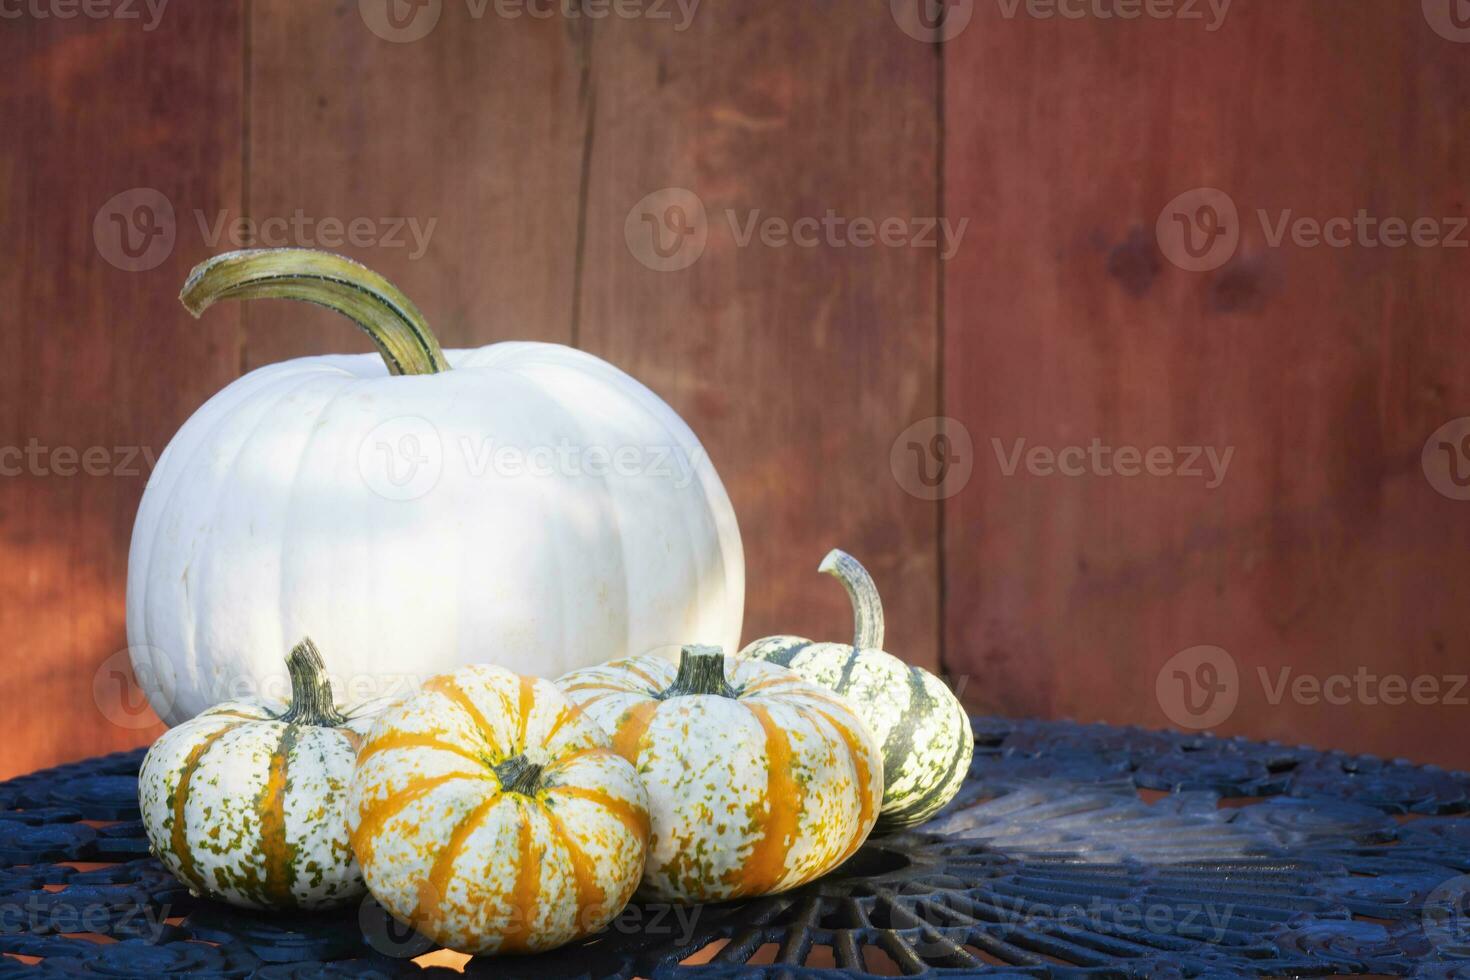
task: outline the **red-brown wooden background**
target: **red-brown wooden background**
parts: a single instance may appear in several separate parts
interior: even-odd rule
[[[1099,3],[948,0],[942,40],[912,38],[918,1],[704,0],[693,9],[647,0],[640,16],[591,16],[609,4],[539,3],[552,17],[511,16],[521,5],[438,0],[398,11],[440,18],[425,38],[401,44],[371,30],[387,0],[202,2],[103,6],[107,17],[37,0],[0,19],[1,305],[7,350],[0,362],[0,447],[38,447],[43,464],[0,479],[0,775],[149,740],[158,730],[119,687],[127,542],[147,463],[195,407],[244,370],[291,355],[368,347],[349,325],[295,305],[228,307],[195,324],[174,299],[190,266],[215,250],[199,227],[227,218],[438,219],[422,258],[384,245],[345,249],[414,295],[450,347],[526,337],[577,344],[631,371],[671,402],[703,438],[737,505],[749,566],[747,638],[778,631],[837,638],[849,627],[842,592],[814,566],[836,544],[867,562],[887,594],[890,651],[951,674],[978,711],[1175,724],[1155,683],[1171,656],[1201,644],[1223,648],[1238,668],[1237,705],[1217,730],[1466,765],[1465,707],[1454,677],[1470,670],[1470,505],[1437,492],[1420,459],[1431,432],[1470,411],[1467,249],[1273,244],[1257,215],[1435,218],[1447,232],[1467,210],[1470,50],[1447,1],[1236,0],[1227,7]],[[927,247],[740,244],[725,215],[969,220],[952,260]],[[1048,475],[1001,465],[1018,438],[1030,446],[1207,446],[1234,454],[1218,488],[1188,476]],[[669,186],[692,190],[708,209],[708,248],[683,272],[647,269],[624,238],[634,204]],[[1179,193],[1215,187],[1238,207],[1239,248],[1219,269],[1178,268],[1155,222]],[[128,272],[109,261],[107,202],[137,187],[155,190],[174,208],[175,245],[154,269]],[[1355,694],[1342,704],[1271,698],[1258,677],[1287,667],[1320,680],[1359,673],[1438,678],[1438,704],[1389,705]],[[910,425],[943,415],[954,465],[932,501],[911,493],[931,430]],[[68,475],[66,450],[106,449],[109,476]]]

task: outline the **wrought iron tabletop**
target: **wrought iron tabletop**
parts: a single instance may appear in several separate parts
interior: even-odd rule
[[[1095,725],[977,718],[975,760],[961,797],[922,831],[871,840],[842,870],[790,894],[726,905],[680,908],[634,904],[602,935],[579,945],[536,957],[470,960],[466,973],[498,977],[815,978],[876,974],[940,977],[1204,977],[1357,974],[1470,977],[1470,776],[1431,767],[1271,744]],[[374,903],[328,915],[252,915],[191,896],[149,856],[136,805],[136,774],[142,753],[129,751],[0,782],[0,954],[0,977],[99,976],[301,977],[450,975],[414,962],[428,943],[389,920]]]

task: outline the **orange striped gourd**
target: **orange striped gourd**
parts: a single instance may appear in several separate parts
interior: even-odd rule
[[[649,833],[648,797],[632,766],[609,748],[609,735],[570,703],[550,681],[523,676],[493,665],[473,665],[429,680],[418,693],[383,712],[361,749],[349,793],[348,818],[354,847],[371,893],[394,917],[443,945],[466,954],[543,951],[600,930],[621,911],[641,880]]]
[[[842,700],[784,667],[759,661],[737,661],[713,647],[685,646],[677,667],[658,656],[634,657],[570,673],[557,681],[568,696],[613,734],[613,748],[636,765],[650,796],[653,829],[643,887],[649,898],[693,902],[720,901],[789,890],[826,873],[854,853],[874,826],[881,805],[883,762],[873,735]]]
[[[226,701],[169,730],[155,742],[144,759],[139,776],[140,809],[153,854],[192,891],[250,909],[323,909],[351,902],[364,894],[363,880],[349,845],[343,810],[357,747],[384,701],[367,702],[344,714],[335,707],[320,653],[308,638],[292,651],[287,661],[293,688],[289,705],[254,698]]]

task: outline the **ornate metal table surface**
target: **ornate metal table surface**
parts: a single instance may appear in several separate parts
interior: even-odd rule
[[[609,929],[585,943],[535,957],[469,960],[467,974],[516,977],[791,978],[878,975],[1030,977],[1202,977],[1360,974],[1470,978],[1470,816],[1470,776],[1429,767],[1270,744],[1094,725],[977,718],[975,760],[961,796],[921,831],[872,840],[849,863],[827,878],[784,895],[714,907],[630,906]],[[139,751],[92,759],[0,783],[0,955],[0,977],[187,975],[229,977],[434,976],[451,972],[415,963],[428,943],[392,922],[373,902],[328,915],[250,915],[192,896],[149,857],[135,802]]]

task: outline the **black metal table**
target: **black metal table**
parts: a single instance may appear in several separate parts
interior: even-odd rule
[[[631,906],[600,937],[538,957],[470,960],[467,974],[512,977],[794,978],[884,974],[1015,977],[1206,977],[1353,974],[1470,977],[1470,776],[1431,767],[1269,744],[1093,725],[978,718],[971,776],[956,803],[921,831],[872,840],[840,871],[793,893],[748,902],[690,908]],[[190,895],[149,857],[136,806],[137,751],[45,770],[0,785],[0,954],[0,977],[101,976],[299,977],[452,975],[413,962],[429,945],[389,920],[374,903],[328,915],[251,916]]]

